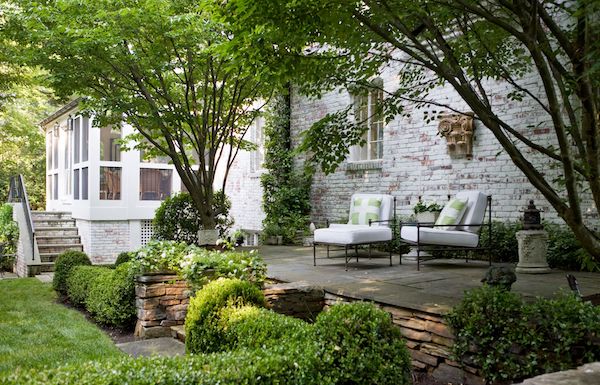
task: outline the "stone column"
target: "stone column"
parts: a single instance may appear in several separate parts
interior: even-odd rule
[[[546,257],[547,251],[547,244],[548,236],[546,231],[542,230],[522,230],[516,233],[518,244],[519,262],[516,268],[516,273],[522,273],[533,274],[546,273],[550,272]]]

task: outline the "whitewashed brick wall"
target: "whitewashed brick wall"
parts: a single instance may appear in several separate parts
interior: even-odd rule
[[[104,264],[113,263],[119,254],[124,251],[131,251],[130,230],[129,221],[90,221],[77,219],[76,222],[84,249],[84,250],[94,264]]]
[[[262,229],[262,222],[265,216],[262,207],[262,188],[260,184],[260,172],[256,172],[251,169],[251,164],[250,159],[251,153],[246,151],[240,151],[230,172],[225,190],[232,203],[230,213],[233,217],[235,222],[232,228],[237,229],[259,230]]]
[[[406,109],[412,113],[407,117],[398,117],[386,125],[384,135],[384,154],[381,162],[372,162],[370,169],[353,170],[346,162],[336,172],[326,176],[320,172],[315,176],[312,188],[313,220],[322,222],[327,218],[331,219],[346,218],[351,194],[355,191],[389,193],[397,197],[398,215],[409,215],[420,194],[426,200],[445,202],[448,194],[467,189],[475,189],[493,194],[493,218],[500,220],[518,220],[521,215],[520,211],[530,199],[534,199],[537,206],[545,211],[543,217],[550,220],[559,220],[556,214],[502,149],[493,134],[477,120],[476,125],[472,159],[452,159],[446,151],[446,140],[437,134],[438,121],[425,123],[423,111],[415,110],[409,104]],[[531,100],[520,102],[508,100],[504,85],[497,82],[489,82],[490,95],[495,111],[515,128],[537,142],[548,145],[554,141],[550,124],[539,120],[544,117],[539,108]],[[307,98],[296,93],[292,98],[292,136],[298,140],[299,134],[325,115],[345,107],[351,102],[349,93],[343,90],[328,93],[318,100]],[[447,87],[436,89],[433,98],[439,102],[448,104],[459,111],[470,111],[453,89]],[[556,172],[548,167],[547,158],[524,148],[527,159],[548,175]],[[384,87],[392,91],[396,76],[389,71],[383,75]],[[532,77],[523,82],[536,92],[542,86]],[[584,205],[591,205],[590,200],[584,200]]]

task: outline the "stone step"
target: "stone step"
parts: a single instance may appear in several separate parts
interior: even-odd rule
[[[80,244],[81,242],[80,236],[76,235],[55,235],[49,236],[44,234],[42,235],[36,235],[36,239],[39,246],[43,245],[70,244]]]
[[[39,253],[41,262],[47,263],[51,263],[53,264],[57,258],[60,254],[61,253]]]
[[[34,228],[37,230],[38,227],[43,227],[75,228],[76,224],[74,219],[42,219],[38,220],[34,219]]]
[[[45,254],[54,253],[59,254],[67,250],[72,250],[83,251],[83,245],[79,243],[80,244],[47,244],[43,245],[38,243],[38,247],[40,254],[44,253]]]
[[[177,325],[175,326],[171,326],[171,331],[173,338],[174,338],[181,341],[185,343],[186,334],[185,331],[185,326],[183,325]]]
[[[54,270],[54,263],[52,262],[46,262],[42,261],[34,265],[29,265],[28,267],[31,275],[35,276],[44,273],[53,272]]]
[[[47,227],[40,226],[42,227],[35,227],[36,237],[41,236],[41,237],[56,236],[78,236],[78,230],[75,226],[74,228],[68,227],[63,228],[59,227],[58,228],[54,227]]]
[[[65,212],[43,211],[33,211],[32,214],[32,218],[33,220],[54,219],[72,219],[71,213],[69,212]]]

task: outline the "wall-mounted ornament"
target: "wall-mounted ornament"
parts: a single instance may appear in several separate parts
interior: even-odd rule
[[[448,152],[451,156],[458,157],[465,157],[470,160],[472,157],[472,152],[474,128],[474,113],[471,112],[463,114],[450,114],[440,115],[440,122],[438,128],[439,133],[446,138]]]

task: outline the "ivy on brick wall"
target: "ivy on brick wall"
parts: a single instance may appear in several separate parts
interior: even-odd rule
[[[294,166],[294,152],[292,148],[290,128],[290,97],[289,93],[275,98],[265,117],[265,157],[263,166],[267,171],[261,178],[261,184],[263,188],[263,208],[266,216],[263,222],[263,237],[282,236],[284,243],[293,243],[297,240],[298,234],[307,234],[310,221],[310,193],[312,176],[307,172]]]

